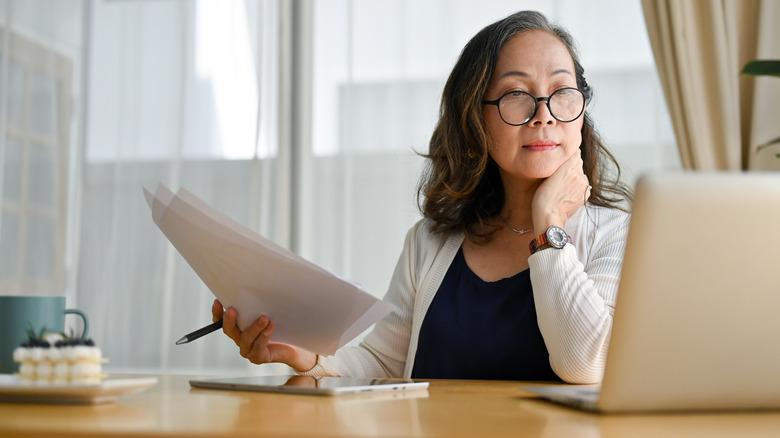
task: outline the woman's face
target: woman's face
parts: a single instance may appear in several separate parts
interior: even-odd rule
[[[499,167],[502,177],[525,181],[547,178],[578,150],[582,140],[581,132],[584,116],[567,123],[559,121],[552,116],[545,102],[539,102],[536,114],[525,125],[513,126],[506,123],[501,119],[497,105],[484,105],[483,110],[487,128],[491,139],[489,153]],[[548,97],[555,91],[565,87],[577,87],[573,60],[565,46],[557,37],[546,31],[536,30],[519,34],[511,38],[500,51],[497,67],[489,83],[484,100],[494,100],[511,91],[524,91],[537,97]]]

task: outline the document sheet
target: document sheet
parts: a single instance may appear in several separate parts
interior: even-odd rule
[[[364,291],[357,285],[333,274],[254,232],[218,211],[183,188],[174,193],[160,184],[154,194],[144,189],[154,222],[222,304],[238,309],[238,327],[244,329],[261,315],[267,315],[276,325],[272,340],[296,345],[319,354],[330,355],[392,311],[392,306]]]

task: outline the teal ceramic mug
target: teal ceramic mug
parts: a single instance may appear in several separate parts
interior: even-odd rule
[[[13,350],[27,339],[27,330],[32,329],[37,333],[45,328],[47,332],[63,332],[65,328],[65,314],[78,314],[83,321],[83,330],[82,337],[86,337],[88,330],[88,319],[83,311],[75,309],[65,309],[65,296],[17,295],[0,296],[0,373],[9,374],[17,371],[18,365],[13,360]]]

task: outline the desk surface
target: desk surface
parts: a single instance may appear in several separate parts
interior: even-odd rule
[[[189,376],[160,376],[159,384],[142,392],[121,397],[117,402],[98,405],[59,405],[0,403],[0,438],[36,436],[61,437],[111,436],[132,437],[255,436],[272,437],[344,437],[361,436],[394,437],[433,436],[442,437],[651,437],[780,437],[780,412],[763,412],[604,416],[581,412],[541,401],[519,389],[519,382],[470,381],[432,381],[428,391],[406,394],[330,397],[224,391],[189,388]]]

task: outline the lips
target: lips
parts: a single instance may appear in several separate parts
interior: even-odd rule
[[[555,141],[549,140],[536,140],[522,146],[525,149],[537,151],[548,150],[556,148],[559,145]]]

